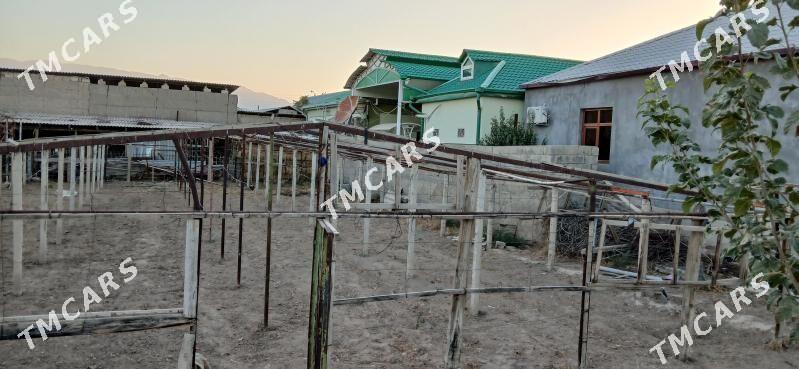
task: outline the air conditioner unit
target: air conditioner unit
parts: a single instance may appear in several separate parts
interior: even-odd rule
[[[541,106],[537,107],[527,107],[527,124],[533,124],[539,126],[548,126],[549,122],[548,112],[545,106]]]

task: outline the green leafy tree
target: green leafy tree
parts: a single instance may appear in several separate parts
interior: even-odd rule
[[[726,43],[723,37],[708,36],[708,48],[702,53],[711,57],[701,64],[707,100],[702,112],[701,126],[692,131],[688,110],[683,106],[672,104],[656,82],[647,80],[644,94],[639,101],[639,116],[643,118],[645,131],[655,146],[667,147],[667,153],[653,157],[652,167],[669,163],[680,178],[671,191],[687,191],[692,193],[684,204],[684,210],[689,211],[703,203],[714,223],[722,225],[721,235],[729,240],[731,247],[727,255],[750,267],[751,275],[762,274],[771,287],[766,304],[775,317],[773,348],[780,349],[799,338],[799,327],[791,320],[799,315],[799,224],[799,195],[798,188],[785,180],[790,165],[780,157],[784,140],[799,120],[799,111],[785,112],[786,105],[764,97],[777,92],[784,102],[797,88],[796,82],[799,77],[799,63],[787,35],[799,25],[799,17],[785,20],[783,4],[799,10],[799,0],[721,0],[722,9],[716,16],[697,24],[697,38],[701,37],[710,21],[723,16],[732,16],[749,8],[771,5],[773,20],[761,23],[749,20],[750,29],[738,35],[731,24],[727,32],[735,40]],[[714,152],[703,151],[694,139],[695,135],[711,135],[714,131],[721,135],[721,142]],[[753,55],[743,55],[741,43],[745,36],[757,50]],[[783,328],[792,323],[790,338],[785,338]],[[770,30],[777,31],[781,39],[769,38]],[[792,137],[786,144],[795,151],[796,145]],[[753,68],[769,60],[769,68]],[[669,88],[676,88],[674,81],[668,81]]]
[[[491,120],[491,129],[489,134],[481,139],[480,144],[488,146],[524,146],[537,144],[537,135],[531,126],[526,124],[520,123],[515,119],[510,119],[505,116],[504,109],[500,107],[499,117],[493,117]]]
[[[292,105],[295,108],[299,109],[308,104],[309,99],[307,95],[302,95],[304,96],[300,96],[299,99],[294,101]]]

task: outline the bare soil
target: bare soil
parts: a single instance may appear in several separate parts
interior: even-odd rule
[[[305,368],[313,228],[307,219],[275,218],[273,239],[271,297],[269,328],[263,328],[265,245],[265,220],[245,220],[242,253],[242,285],[236,286],[238,220],[227,221],[224,260],[220,255],[220,221],[205,222],[202,255],[198,351],[208,358],[213,368]],[[55,221],[49,221],[50,249],[48,262],[37,264],[39,221],[25,221],[24,295],[12,295],[11,222],[2,221],[0,255],[0,316],[37,315],[59,310],[65,299],[73,295],[81,306],[84,285],[99,291],[97,276],[109,271],[121,279],[117,266],[124,258],[133,257],[139,275],[96,305],[90,311],[168,308],[182,307],[184,223],[176,218],[148,216],[106,216],[65,220],[63,244],[55,245]],[[672,333],[679,333],[681,290],[669,289],[667,299],[659,290],[592,292],[588,349],[590,368],[796,368],[799,364],[799,349],[777,352],[767,349],[772,322],[761,298],[694,343],[689,364],[675,359],[665,345],[669,362],[664,366],[649,349]],[[580,294],[573,292],[481,295],[479,314],[468,314],[464,326],[463,368],[576,368]],[[333,307],[331,334],[331,368],[443,368],[451,296],[436,297]],[[361,220],[341,219],[338,223],[340,234],[335,241],[335,298],[452,287],[457,242],[439,236],[434,221],[417,227],[417,270],[414,277],[405,276],[406,221],[372,220],[368,257],[361,256],[363,234]],[[178,329],[104,335],[35,339],[36,349],[29,350],[24,340],[0,341],[0,368],[175,368],[183,332]],[[484,252],[482,276],[483,286],[562,285],[580,283],[580,262],[559,259],[557,271],[545,272],[540,251],[510,249]],[[85,209],[188,210],[185,194],[172,183],[110,182],[87,202]],[[730,300],[726,291],[700,291],[698,309],[714,316],[713,302]],[[264,209],[263,192],[246,191],[246,210]],[[38,183],[26,187],[26,208],[38,208]],[[210,186],[205,195],[214,202],[213,209],[221,209],[221,186]],[[228,198],[228,207],[238,209],[239,192],[234,184]],[[297,197],[298,210],[308,209],[308,196]],[[279,209],[289,209],[291,198],[283,195]],[[9,191],[3,188],[3,206],[7,208]]]

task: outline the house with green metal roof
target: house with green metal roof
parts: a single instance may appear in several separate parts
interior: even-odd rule
[[[421,106],[425,129],[435,128],[443,143],[478,144],[479,139],[490,132],[490,122],[503,110],[506,116],[516,120],[523,124],[524,92],[520,87],[532,75],[542,77],[578,65],[580,61],[538,56],[484,51],[466,49],[458,59],[459,67],[457,76],[417,97],[413,101]]]
[[[458,58],[454,57],[379,49],[370,49],[361,60],[361,64],[349,77],[345,86],[367,106],[365,124],[374,129],[390,130],[395,133],[413,137],[418,133],[434,127],[444,143],[478,143],[478,139],[489,132],[491,118],[499,115],[499,110],[503,109],[507,116],[521,116],[524,103],[524,90],[519,87],[522,83],[577,65],[579,61],[527,55],[470,50],[464,50]]]
[[[339,105],[346,97],[351,96],[351,91],[347,90],[339,92],[308,96],[308,102],[300,108],[310,122],[327,122],[332,121],[335,116],[338,109]]]

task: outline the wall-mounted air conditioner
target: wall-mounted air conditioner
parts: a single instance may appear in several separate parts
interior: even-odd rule
[[[527,124],[533,124],[539,126],[548,126],[549,122],[549,114],[547,110],[546,106],[541,106],[537,107],[527,107]]]

